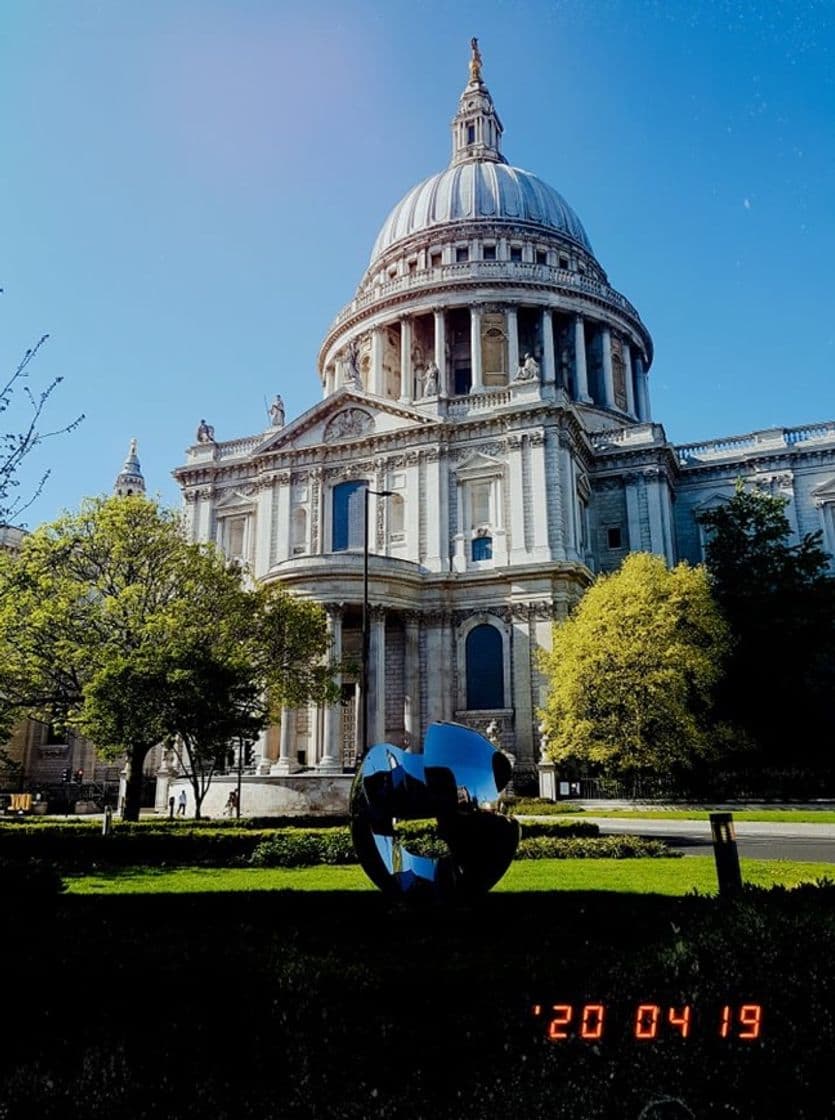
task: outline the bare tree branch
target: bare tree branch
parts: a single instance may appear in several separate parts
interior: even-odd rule
[[[47,402],[63,379],[57,376],[40,392],[34,392],[26,382],[30,374],[29,367],[49,337],[45,333],[34,346],[27,350],[16,368],[0,391],[0,414],[8,412],[14,402],[16,391],[25,399],[25,412],[29,415],[21,430],[0,434],[0,525],[12,524],[41,494],[51,471],[45,471],[29,496],[16,495],[12,492],[21,485],[17,475],[23,461],[37,446],[47,439],[73,431],[85,418],[83,413],[67,424],[49,431],[38,430]]]

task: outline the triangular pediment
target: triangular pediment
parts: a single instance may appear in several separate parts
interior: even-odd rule
[[[456,473],[459,478],[466,477],[494,476],[498,473],[503,472],[505,463],[501,460],[480,452],[475,452],[460,462],[456,469]]]
[[[821,504],[831,502],[835,502],[835,476],[820,484],[811,491],[811,496],[816,503]]]
[[[408,405],[350,389],[342,388],[324,400],[316,404],[279,430],[265,434],[264,441],[253,450],[254,455],[326,444],[342,443],[403,429],[416,428],[427,430],[437,425],[438,421],[428,417]]]
[[[256,500],[254,486],[232,487],[217,498],[214,507],[216,514],[230,513],[241,511],[247,511],[253,507]]]
[[[726,505],[733,496],[733,488],[729,488],[728,492],[715,491],[710,494],[692,507],[694,516],[717,508]]]

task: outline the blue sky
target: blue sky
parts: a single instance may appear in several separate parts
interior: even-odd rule
[[[835,418],[835,77],[835,5],[829,0],[682,3],[677,0],[560,0],[553,2],[300,3],[211,0],[7,0],[0,15],[0,287],[0,369],[9,369],[43,332],[52,335],[32,372],[33,387],[63,375],[47,417],[54,426],[82,411],[88,416],[76,433],[45,443],[30,463],[24,485],[48,465],[54,469],[45,493],[25,516],[30,526],[109,488],[134,435],[149,488],[174,504],[178,495],[170,475],[204,415],[224,440],[264,427],[264,398],[282,391],[290,418],[320,399],[314,361],[327,325],[352,296],[383,218],[409,187],[449,162],[449,123],[466,79],[469,38],[479,36],[486,78],[505,128],[504,150],[510,162],[533,171],[557,188],[579,214],[610,280],[638,309],[656,341],[650,380],[654,414],[675,442]]]

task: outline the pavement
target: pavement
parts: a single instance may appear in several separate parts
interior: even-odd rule
[[[782,859],[835,863],[835,824],[813,824],[782,822],[760,822],[734,821],[738,850],[743,857],[759,859]],[[713,851],[709,821],[665,820],[631,818],[625,819],[594,816],[593,809],[577,816],[577,820],[598,824],[602,835],[628,834],[663,839],[673,848],[682,852],[687,856],[713,856]],[[607,803],[606,808],[638,808],[632,802],[619,805]],[[725,806],[726,810],[741,809],[744,806]],[[807,807],[794,805],[784,807],[798,809]],[[769,805],[772,810],[779,806]],[[812,808],[823,807],[819,804]]]

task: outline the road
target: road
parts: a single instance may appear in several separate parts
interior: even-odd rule
[[[769,859],[778,858],[805,861],[817,861],[835,863],[835,825],[755,822],[734,822],[740,855],[748,858]],[[698,821],[606,818],[584,813],[581,820],[599,824],[602,834],[630,834],[664,839],[674,848],[681,851],[687,856],[712,856],[712,847],[709,821]]]

